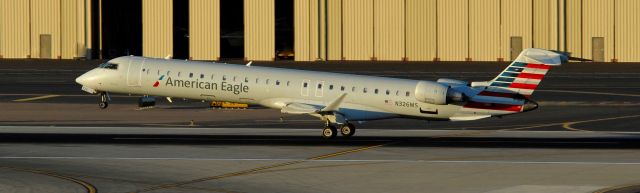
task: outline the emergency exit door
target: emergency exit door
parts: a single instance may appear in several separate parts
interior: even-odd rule
[[[593,37],[592,40],[592,60],[595,62],[604,62],[605,60],[605,56],[604,58],[605,52],[604,37]]]

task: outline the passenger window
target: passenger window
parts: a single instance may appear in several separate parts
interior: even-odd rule
[[[331,85],[329,86],[329,90],[333,90],[333,87],[335,86]]]
[[[222,80],[225,81],[227,80],[226,75],[223,75]]]
[[[367,93],[367,88],[363,88],[363,93]]]
[[[378,91],[377,87],[374,91],[375,94],[378,94],[379,89]]]
[[[340,90],[343,91],[345,90],[345,87],[343,86],[342,85]]]
[[[276,85],[280,85],[280,81],[278,80],[276,80]]]
[[[214,74],[211,75],[211,80],[215,79],[214,78]]]
[[[189,78],[192,78],[193,77],[193,73],[189,73]]]
[[[236,82],[236,76],[233,77],[233,82]]]
[[[352,87],[352,92],[355,92],[356,91],[356,87],[354,87],[356,86]]]
[[[244,82],[247,83],[248,83],[248,77],[245,77]]]
[[[410,97],[410,92],[408,90],[406,93],[407,98],[409,95]]]
[[[307,88],[308,87],[308,83],[305,82],[303,85],[304,88]]]
[[[287,86],[291,85],[290,84],[290,81],[287,81]]]
[[[167,76],[171,75],[170,74],[170,71],[167,71]]]
[[[266,79],[266,82],[264,83],[269,84],[270,80],[271,79]]]
[[[204,79],[204,74],[200,74],[200,78],[203,79]]]
[[[256,78],[256,82],[255,80],[256,84],[259,83],[259,78]]]
[[[317,87],[318,89],[322,89],[322,84],[318,84]]]
[[[178,77],[180,77],[181,73],[182,72],[178,72]]]
[[[145,72],[145,69],[143,67],[142,72]]]
[[[399,96],[399,90],[397,90],[395,94],[397,95],[395,96]]]
[[[157,73],[158,76],[160,74],[160,70],[158,70]]]
[[[385,93],[387,94],[385,95],[387,95],[391,94],[390,93],[389,89],[388,91],[387,89]]]

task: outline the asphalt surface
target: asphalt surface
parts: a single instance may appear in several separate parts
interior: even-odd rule
[[[417,120],[397,119],[357,123],[358,133],[350,139],[323,140],[319,136],[322,122],[306,116],[281,116],[277,110],[254,107],[247,109],[212,109],[204,102],[176,99],[170,104],[160,99],[157,107],[140,109],[135,106],[136,96],[114,95],[112,105],[106,110],[98,110],[96,97],[83,93],[73,79],[96,65],[101,61],[23,60],[0,60],[0,192],[493,192],[638,192],[640,180],[640,127],[640,64],[622,63],[570,63],[551,70],[532,98],[541,104],[536,111],[516,115],[469,122],[429,122]],[[385,62],[315,62],[297,63],[285,61],[272,63],[258,62],[251,65],[257,65],[429,80],[448,78],[475,81],[492,79],[507,63],[449,62],[427,63]]]

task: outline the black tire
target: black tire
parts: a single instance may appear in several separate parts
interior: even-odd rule
[[[323,138],[328,139],[333,138],[337,136],[337,131],[336,127],[332,126],[328,126],[323,129],[322,136]]]
[[[355,126],[353,124],[349,123],[342,125],[340,132],[341,132],[342,136],[346,137],[350,137],[354,135],[356,130]]]
[[[99,108],[102,109],[106,109],[108,107],[108,103],[106,102],[99,102]]]

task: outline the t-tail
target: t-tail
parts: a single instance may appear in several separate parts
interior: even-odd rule
[[[557,66],[561,65],[563,55],[555,52],[541,49],[530,48],[525,50],[505,69],[496,77],[492,80],[486,83],[486,89],[477,95],[486,96],[494,96],[514,98],[521,97],[529,98],[533,93],[552,66]]]

